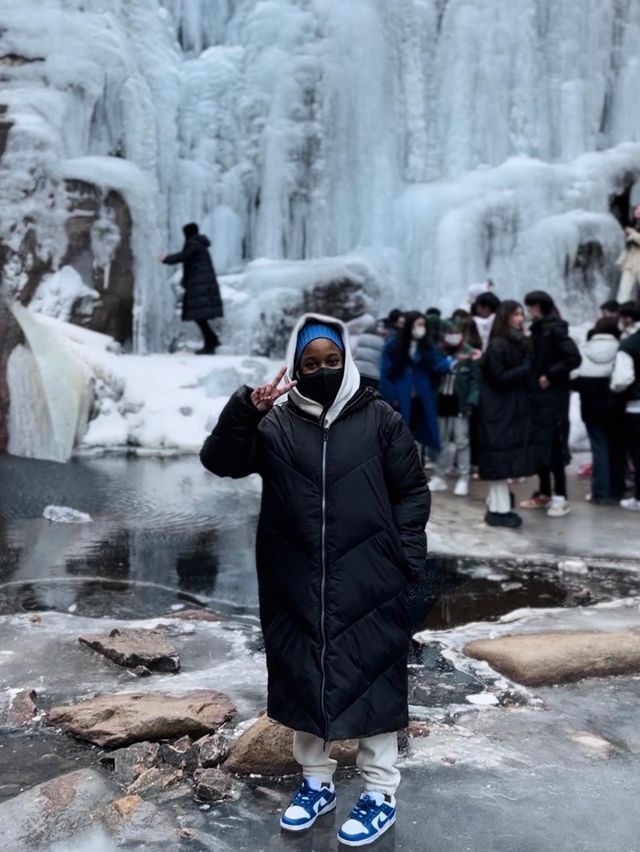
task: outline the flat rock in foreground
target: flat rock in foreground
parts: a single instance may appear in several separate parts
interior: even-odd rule
[[[285,727],[263,715],[247,730],[239,738],[231,747],[229,755],[222,768],[226,771],[241,776],[254,774],[272,777],[299,773],[300,769],[292,754],[293,740],[293,731]],[[341,766],[355,766],[358,743],[354,740],[334,743],[331,755]]]
[[[78,637],[80,642],[89,646],[121,666],[134,669],[141,666],[145,667],[151,671],[176,672],[180,670],[180,661],[178,653],[168,640],[163,631],[137,628],[115,629],[108,634],[86,635]]]
[[[471,657],[486,661],[492,668],[516,682],[529,686],[551,685],[579,680],[586,678],[635,673],[640,673],[640,631],[622,631],[618,632],[555,632],[506,636],[495,639],[473,641],[465,646],[464,653]]]
[[[102,775],[92,770],[81,770],[53,779],[0,804],[0,824],[2,828],[2,849],[12,852],[30,852],[47,849],[56,841],[66,840],[85,830],[97,820],[96,814],[113,798],[114,788]]]
[[[48,712],[46,720],[49,725],[55,726],[76,737],[102,747],[113,748],[147,740],[173,739],[187,735],[198,737],[213,732],[236,715],[236,709],[226,695],[210,690],[197,690],[178,694],[172,694],[160,692],[107,694],[74,704],[57,707]]]

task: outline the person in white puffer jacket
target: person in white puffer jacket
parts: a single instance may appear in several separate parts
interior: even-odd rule
[[[593,457],[593,466],[591,500],[596,505],[616,505],[624,495],[625,456],[623,427],[624,415],[624,401],[609,388],[619,346],[620,332],[616,318],[601,318],[589,333],[587,341],[582,350],[582,364],[574,374],[573,386],[580,394],[582,418],[586,426]]]

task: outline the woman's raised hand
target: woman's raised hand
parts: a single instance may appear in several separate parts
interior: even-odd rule
[[[258,411],[263,412],[269,411],[280,397],[289,392],[298,382],[292,381],[280,388],[278,387],[286,372],[287,369],[285,365],[278,373],[273,382],[255,389],[251,395],[251,401]]]

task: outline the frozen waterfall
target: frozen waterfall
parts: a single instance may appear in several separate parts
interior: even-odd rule
[[[241,273],[249,261],[356,257],[377,271],[380,311],[396,302],[423,308],[434,302],[449,310],[460,303],[470,282],[492,277],[499,293],[518,294],[533,286],[548,286],[576,319],[590,312],[616,280],[615,257],[623,242],[620,222],[610,213],[613,201],[625,217],[640,174],[640,112],[636,107],[640,62],[640,4],[634,0],[392,0],[35,0],[0,0],[4,117],[11,128],[0,164],[0,190],[5,200],[0,238],[6,248],[4,278],[13,293],[28,287],[34,258],[50,272],[62,264],[69,239],[65,224],[64,180],[77,179],[121,192],[131,209],[135,289],[134,343],[139,350],[163,348],[175,322],[173,297],[155,255],[179,242],[181,224],[195,219],[212,238],[219,271]]]

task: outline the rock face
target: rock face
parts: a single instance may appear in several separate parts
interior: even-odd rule
[[[112,190],[107,192],[85,181],[74,180],[66,182],[69,211],[66,227],[68,242],[67,252],[59,266],[69,265],[77,270],[86,284],[98,292],[99,300],[89,315],[81,311],[75,311],[71,318],[74,323],[110,335],[121,343],[131,339],[132,331],[134,295],[134,266],[131,242],[132,230],[132,218],[126,202],[118,192]]]
[[[495,670],[517,682],[530,686],[551,685],[588,678],[640,672],[640,631],[623,631],[611,633],[561,632],[508,636],[496,639],[475,641],[468,644],[463,650],[467,655],[488,662]]]
[[[113,748],[147,740],[173,739],[187,734],[198,737],[214,732],[235,715],[236,709],[226,695],[208,690],[198,690],[176,695],[161,692],[139,693],[105,694],[83,702],[54,708],[48,712],[46,720],[49,725],[60,727],[64,732],[102,747]]]
[[[16,346],[25,343],[24,335],[5,301],[0,297],[0,452],[6,452],[9,444],[9,408],[11,403],[9,383],[7,369],[10,355]]]
[[[9,800],[0,805],[0,824],[2,828],[2,848],[11,852],[33,852],[47,849],[57,841],[68,840],[89,827],[96,818],[96,814],[113,798],[113,789],[110,783],[98,773],[91,770],[82,770],[65,775],[40,785]]]
[[[145,667],[151,671],[168,672],[178,672],[180,668],[180,660],[177,652],[167,639],[163,630],[132,629],[113,629],[109,635],[87,635],[79,637],[80,642],[87,645],[110,659],[119,665],[133,669],[140,667]]]
[[[228,758],[223,765],[223,769],[230,773],[243,776],[253,774],[274,777],[298,773],[300,769],[292,754],[293,738],[293,731],[271,720],[265,715],[259,718],[231,747]],[[341,766],[355,766],[357,750],[357,741],[346,741],[334,744],[332,756]]]

